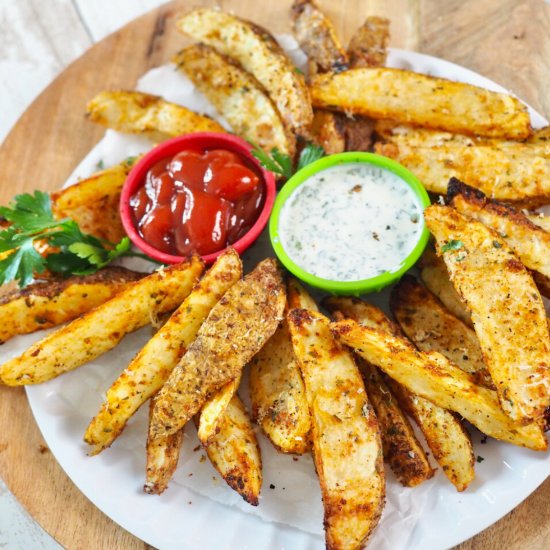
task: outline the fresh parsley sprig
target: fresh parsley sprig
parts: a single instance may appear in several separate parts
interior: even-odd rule
[[[75,221],[68,219],[56,220],[53,216],[49,194],[39,191],[33,193],[17,195],[9,207],[0,207],[0,216],[11,224],[0,232],[0,284],[17,281],[20,287],[25,287],[33,280],[36,274],[40,274],[47,270],[60,275],[84,275],[94,273],[117,258],[123,256],[144,256],[131,251],[129,237],[125,237],[118,243],[114,244],[82,232]],[[37,240],[53,248],[49,254],[42,256],[35,247]]]
[[[277,148],[272,148],[270,155],[261,149],[258,145],[251,142],[253,146],[252,154],[260,163],[263,167],[272,172],[281,175],[287,180],[296,172],[305,166],[319,159],[325,154],[323,148],[312,143],[308,143],[301,151],[295,170],[293,168],[292,158],[288,155],[282,152]]]

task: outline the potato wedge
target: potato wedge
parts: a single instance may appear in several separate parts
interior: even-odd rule
[[[119,267],[107,267],[91,275],[70,277],[66,279],[56,279],[51,281],[35,283],[23,289],[16,289],[0,296],[0,317],[3,321],[0,327],[0,344],[15,336],[49,328],[72,320],[98,306],[112,298],[134,281],[141,279],[145,274],[132,271]]]
[[[236,134],[270,152],[274,148],[292,157],[295,152],[296,143],[293,134],[287,131],[275,106],[255,78],[227,57],[218,53],[211,47],[201,44],[197,44],[184,49],[171,59],[191,80],[200,91],[208,98],[218,111],[229,123]]]
[[[405,276],[393,290],[391,296],[390,304],[392,312],[406,336],[422,351],[437,351],[444,355],[456,365],[466,372],[472,374],[479,385],[496,389],[483,360],[482,351],[474,331],[459,319],[452,315],[434,295],[410,276]]]
[[[366,394],[361,376],[351,354],[332,337],[329,327],[330,321],[318,312],[302,309],[293,309],[287,314],[294,350],[300,366],[306,389],[306,394],[313,420],[312,435],[315,463],[320,482],[325,512],[324,517],[326,547],[332,549],[361,549],[380,519],[385,497],[385,479],[379,426]]]
[[[450,179],[447,190],[447,203],[466,216],[477,220],[496,231],[506,242],[526,267],[541,274],[546,277],[550,277],[550,234],[530,221],[521,211],[488,198],[480,191],[473,188],[454,178]]]
[[[294,0],[291,9],[292,30],[301,48],[308,55],[309,65],[309,75],[311,76],[319,72],[339,72],[348,68],[347,55],[338,38],[331,21],[318,7],[312,0]]]
[[[275,104],[287,127],[301,135],[307,136],[313,116],[308,90],[303,75],[296,71],[293,64],[271,35],[264,29],[250,22],[218,10],[205,8],[193,10],[178,20],[177,24],[180,31],[228,56],[241,64],[243,68],[254,76],[266,90]]]
[[[88,104],[86,114],[91,121],[126,134],[137,134],[147,137],[153,141],[160,142],[175,137],[194,132],[225,132],[224,127],[210,117],[196,113],[180,105],[166,101],[159,96],[128,90],[104,91],[95,96]]]
[[[550,233],[550,216],[546,216],[542,214],[526,214],[529,220],[534,224],[538,226],[544,230]]]
[[[453,284],[472,313],[472,319],[486,363],[497,390],[503,410],[515,421],[524,424],[541,418],[550,403],[550,338],[544,305],[531,276],[502,238],[495,232],[479,222],[468,218],[449,206],[433,205],[425,210],[426,224],[436,239],[438,252],[443,257]]]
[[[166,268],[162,268],[148,276],[132,284],[113,298],[41,340],[33,345],[21,355],[10,360],[0,366],[0,382],[6,385],[15,386],[41,383],[56,377],[85,363],[92,360],[115,347],[125,335],[138,329],[149,323],[154,315],[175,309],[186,297],[202,272],[203,266],[201,259],[195,258]]]
[[[126,236],[120,217],[119,211],[120,195],[122,187],[131,169],[140,157],[131,157],[119,164],[101,171],[75,184],[60,190],[51,194],[53,213],[56,219],[69,218],[77,222],[82,231],[114,243]]]
[[[242,265],[238,254],[232,249],[222,255],[181,303],[172,316],[145,345],[107,391],[105,400],[100,410],[89,425],[83,439],[93,447],[90,454],[96,454],[109,446],[120,434],[131,417],[147,400],[158,392],[190,345],[194,340],[201,325],[211,310],[229,288],[239,280],[242,274]]]
[[[464,491],[474,478],[474,455],[471,440],[459,419],[451,412],[420,396],[411,393],[395,382],[389,386],[400,405],[409,415],[413,417],[424,435],[436,461],[440,464],[445,474],[458,491]],[[400,328],[386,317],[384,313],[374,306],[356,298],[333,297],[324,301],[329,309],[337,307],[343,314],[364,326],[385,331],[398,337],[402,335]]]
[[[255,435],[253,426],[244,405],[238,396],[234,395],[230,401],[221,419],[218,430],[205,448],[208,456],[212,464],[231,488],[238,492],[246,502],[254,506],[258,506],[262,480],[262,469],[260,449]]]
[[[313,107],[349,112],[374,118],[391,119],[400,122],[467,134],[514,139],[526,139],[531,133],[529,115],[526,108],[514,97],[486,90],[462,83],[449,81],[400,69],[380,68],[356,68],[337,74],[319,74],[312,79],[310,88]]]
[[[289,276],[287,280],[287,295],[288,309],[306,309],[318,312],[319,309],[315,301],[305,288],[296,278]]]
[[[311,129],[311,137],[314,143],[322,147],[326,154],[336,154],[346,151],[345,120],[345,115],[321,109],[315,109]]]
[[[230,288],[212,310],[198,332],[197,337],[175,368],[159,393],[150,426],[150,431],[154,437],[176,432],[195,414],[200,410],[209,397],[240,375],[244,366],[259,350],[275,331],[282,318],[286,297],[281,273],[274,259],[266,259],[259,263],[253,271]]]
[[[496,392],[476,384],[472,376],[453,364],[438,352],[421,352],[405,339],[377,329],[363,326],[350,318],[331,324],[331,330],[342,342],[352,348],[365,359],[380,368],[389,376],[412,392],[429,400],[441,407],[455,411],[484,433],[494,438],[535,450],[547,450],[547,443],[541,429],[536,423],[522,425],[514,421],[502,411]]]
[[[368,16],[362,26],[356,30],[349,43],[347,50],[351,68],[370,67],[383,67],[386,63],[387,53],[387,49],[390,33],[390,22],[387,18],[375,16]]]

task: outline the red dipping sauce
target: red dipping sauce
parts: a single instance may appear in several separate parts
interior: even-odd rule
[[[153,247],[167,254],[178,256],[188,256],[195,252],[201,255],[207,255],[219,251],[236,242],[248,232],[259,217],[265,198],[265,189],[262,178],[248,162],[236,153],[223,149],[216,148],[205,151],[185,150],[173,156],[156,162],[146,173],[144,184],[131,196],[129,201],[133,224],[141,237]]]

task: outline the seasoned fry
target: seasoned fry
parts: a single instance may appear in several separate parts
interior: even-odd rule
[[[380,518],[384,503],[385,485],[380,432],[376,417],[368,401],[361,375],[350,354],[331,335],[327,318],[317,312],[303,309],[292,309],[287,315],[295,354],[298,359],[304,380],[307,398],[313,419],[312,436],[316,469],[319,477],[325,512],[324,519],[327,548],[362,548]]]
[[[429,400],[441,407],[453,410],[477,427],[482,432],[497,439],[536,450],[547,450],[547,444],[541,429],[536,423],[522,425],[515,422],[501,410],[496,391],[477,385],[472,376],[454,365],[438,352],[420,352],[404,339],[386,332],[363,326],[350,319],[331,324],[333,333],[365,359],[379,367],[391,377],[412,392]]]
[[[244,366],[273,334],[281,320],[286,299],[282,276],[274,259],[266,259],[242,280],[233,285],[213,309],[199,330],[196,338],[180,361],[159,393],[150,426],[150,431],[154,437],[169,434],[179,430],[192,416],[198,412],[211,395],[239,376]]]
[[[387,56],[387,48],[389,40],[390,30],[389,32],[390,21],[386,18],[374,16],[368,16],[362,26],[358,28],[352,37],[348,46],[348,54],[351,68],[368,67],[381,67],[385,65]]]
[[[530,221],[525,214],[514,208],[489,199],[481,192],[463,183],[455,178],[450,179],[447,191],[447,203],[466,216],[477,220],[496,231],[505,241],[528,269],[536,271],[546,277],[550,277],[550,234]]]
[[[315,109],[311,129],[311,133],[312,139],[315,143],[323,148],[326,154],[336,154],[346,151],[345,120],[344,115],[321,109]]]
[[[301,48],[308,55],[310,76],[320,72],[339,72],[347,69],[348,63],[347,55],[338,38],[331,21],[318,7],[312,0],[294,0],[291,9],[291,18],[293,32]]]
[[[229,123],[235,132],[242,137],[258,145],[269,153],[274,148],[293,157],[295,150],[295,137],[287,131],[275,106],[255,78],[225,56],[206,45],[200,44],[183,49],[173,58],[173,62],[188,76],[199,90],[209,99],[219,112]]]
[[[425,212],[425,220],[436,241],[439,254],[443,256],[452,282],[472,313],[472,319],[486,363],[497,390],[503,410],[515,421],[524,424],[541,418],[550,403],[550,366],[547,361],[550,356],[550,339],[544,305],[531,276],[499,235],[481,223],[467,218],[451,207],[432,204]]]
[[[293,350],[287,323],[284,319],[276,332],[259,352],[252,358],[249,379],[253,418],[278,450],[285,453],[303,454],[310,449],[311,418],[305,392],[304,383]]]
[[[438,351],[463,370],[473,375],[478,384],[492,389],[496,389],[485,366],[481,349],[474,331],[448,311],[434,295],[421,285],[412,276],[405,276],[393,290],[391,296],[390,304],[392,312],[407,337],[422,351]]]
[[[114,243],[126,236],[120,217],[119,211],[120,195],[122,187],[132,167],[139,158],[138,157],[127,159],[119,164],[101,171],[73,185],[51,194],[53,213],[56,219],[69,218],[76,221],[82,231]]]
[[[47,381],[92,360],[115,347],[125,335],[138,329],[149,323],[155,315],[175,309],[186,297],[202,272],[203,264],[198,257],[157,271],[134,283],[110,300],[46,337],[33,345],[21,355],[0,366],[0,382],[6,385],[13,386],[35,384]]]
[[[287,280],[287,293],[288,309],[306,309],[317,312],[319,309],[314,299],[306,290],[300,282],[296,278],[289,276]]]
[[[546,216],[541,214],[527,214],[527,216],[530,221],[544,230],[550,233],[550,216]]]
[[[474,478],[474,457],[472,445],[469,435],[458,418],[453,413],[433,403],[427,399],[410,393],[405,388],[401,388],[396,382],[390,386],[402,409],[414,418],[424,435],[434,457],[441,466],[446,475],[459,491],[463,491]],[[353,298],[331,297],[324,302],[329,309],[338,308],[343,314],[364,326],[385,331],[400,337],[401,333],[399,327],[389,320],[381,310],[361,300]]]
[[[205,448],[208,456],[212,464],[231,488],[238,492],[246,502],[254,506],[259,505],[259,495],[262,482],[261,457],[260,450],[251,421],[244,406],[238,396],[234,395],[230,401],[222,417],[217,431],[210,442]]]
[[[212,9],[196,9],[179,19],[177,25],[182,32],[212,47],[222,54],[230,57],[238,62],[262,84],[276,105],[287,127],[306,137],[313,117],[308,90],[303,75],[296,71],[292,63],[271,35],[264,29],[252,23],[223,12]]]
[[[547,277],[541,274],[536,272],[532,272],[533,279],[541,295],[549,299],[550,299],[550,278]],[[550,318],[549,320],[549,327],[550,325]]]
[[[119,267],[107,267],[93,274],[84,276],[73,276],[69,278],[36,283],[21,289],[17,289],[0,296],[0,317],[2,321],[0,328],[0,344],[17,335],[25,334],[55,326],[70,321],[107,301],[128,286],[131,282],[139,280],[144,274],[135,272]]]
[[[312,79],[310,90],[314,107],[350,112],[375,118],[392,119],[402,123],[406,123],[468,134],[517,139],[528,138],[531,131],[528,111],[519,101],[511,96],[490,91],[462,83],[449,81],[398,69],[380,68],[356,68],[337,74],[319,74]]]
[[[160,142],[181,135],[194,132],[225,132],[224,128],[217,122],[206,116],[194,112],[180,105],[166,101],[158,96],[136,91],[117,90],[101,92],[90,101],[87,106],[87,116],[93,122],[124,133],[140,134],[156,142]]]
[[[107,391],[106,398],[99,412],[91,422],[86,431],[84,440],[93,447],[90,454],[96,454],[109,446],[120,434],[131,417],[147,399],[159,391],[176,365],[195,338],[200,326],[211,310],[229,288],[241,278],[242,266],[239,255],[231,249],[222,255],[183,301],[176,311],[140,351]]]

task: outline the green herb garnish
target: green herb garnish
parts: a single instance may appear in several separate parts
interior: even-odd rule
[[[463,247],[464,245],[462,241],[458,240],[451,240],[444,244],[441,248],[441,252],[444,253],[453,250],[457,250]]]
[[[478,455],[476,459],[477,463],[480,463],[484,461],[485,460],[483,456]]]
[[[325,155],[323,148],[312,143],[308,143],[302,150],[297,163],[296,170],[293,170],[293,165],[291,157],[284,153],[280,152],[278,148],[272,148],[270,155],[261,149],[258,145],[251,142],[254,148],[251,152],[254,157],[258,160],[263,167],[272,172],[280,175],[288,179],[297,171]]]

